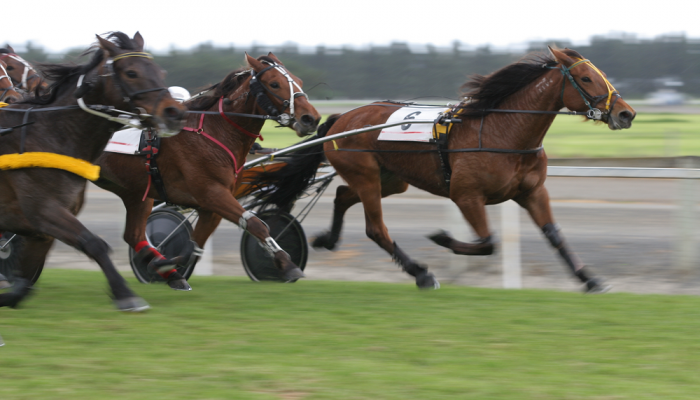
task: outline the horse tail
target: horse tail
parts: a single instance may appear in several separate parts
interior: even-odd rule
[[[291,158],[284,167],[272,171],[262,172],[251,181],[254,189],[258,189],[259,197],[262,201],[262,208],[274,205],[283,210],[288,210],[301,194],[305,191],[316,174],[318,167],[325,158],[323,148],[324,144],[320,143],[310,147],[296,151],[285,156]],[[317,134],[307,140],[312,140],[324,137],[340,116],[340,114],[335,114],[328,117],[326,121],[318,127]]]

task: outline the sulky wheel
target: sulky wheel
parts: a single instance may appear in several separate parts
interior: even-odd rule
[[[16,271],[20,268],[19,255],[23,243],[23,239],[20,235],[15,236],[13,233],[5,232],[0,235],[0,273],[6,277],[10,283],[14,282],[16,275]]]
[[[167,238],[167,242],[159,249],[160,253],[169,259],[183,254],[183,249],[190,252],[194,250],[190,237],[193,229],[191,224],[177,209],[165,207],[156,210],[151,213],[147,220],[146,233],[146,238],[151,245],[156,248]],[[147,267],[146,263],[137,261],[134,249],[130,247],[129,252],[131,266],[134,273],[138,280],[143,283],[164,282],[164,279],[153,270]],[[176,269],[185,279],[189,279],[192,274],[197,259],[187,254],[184,259],[190,260],[184,265],[177,265]]]
[[[301,225],[291,214],[278,210],[267,210],[255,215],[268,225],[271,235],[283,250],[289,254],[291,259],[300,269],[304,270],[308,254],[308,245],[305,234]],[[243,266],[248,276],[254,281],[274,281],[285,282],[282,273],[274,264],[272,256],[259,244],[258,240],[246,231],[241,239],[241,245],[240,249]]]

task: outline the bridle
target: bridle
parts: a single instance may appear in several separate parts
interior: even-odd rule
[[[138,91],[131,91],[129,87],[120,79],[118,74],[115,73],[113,65],[116,61],[131,57],[141,57],[149,59],[154,59],[151,54],[144,52],[131,52],[121,54],[114,57],[109,57],[105,63],[106,74],[97,74],[97,79],[104,77],[112,77],[114,83],[124,96],[124,101],[129,104],[131,112],[116,109],[112,107],[103,106],[106,111],[117,113],[120,115],[115,117],[87,106],[82,97],[94,86],[95,82],[84,82],[85,74],[80,76],[77,85],[76,94],[78,105],[85,111],[91,114],[99,116],[108,120],[139,129],[144,129],[140,123],[137,125],[128,119],[135,118],[142,122],[151,117],[144,109],[135,105],[133,100],[138,98],[141,94],[157,91],[163,92],[156,100],[156,108],[167,92],[167,87],[161,87],[146,89]]]
[[[7,88],[3,89],[2,88],[2,92],[0,95],[0,102],[5,99],[7,95],[10,90],[13,90],[13,85],[11,77],[8,74],[4,66],[0,65],[0,69],[3,75],[0,75],[0,81],[5,78],[10,82],[10,84]]]
[[[278,118],[279,125],[288,126],[295,118],[295,99],[302,96],[308,98],[301,88],[292,78],[283,65],[279,64],[275,62],[271,63],[265,60],[261,61],[269,66],[256,73],[253,69],[250,70],[252,77],[249,85],[251,94],[255,97],[257,104],[261,106],[268,114]],[[275,69],[286,78],[289,84],[290,94],[289,100],[284,99],[270,90],[259,78],[267,71],[272,69]],[[267,94],[273,95],[283,103],[283,108],[282,112],[276,108]],[[289,114],[282,113],[289,107]],[[295,87],[299,90],[295,93]]]
[[[565,67],[562,63],[559,67],[546,67],[552,69],[558,69],[565,78],[563,81],[561,93],[561,100],[563,101],[565,87],[568,79],[571,84],[580,94],[584,102],[588,107],[587,117],[596,120],[602,120],[604,116],[609,117],[617,101],[621,97],[619,93],[599,69],[594,66],[588,59],[580,59],[569,67]],[[571,69],[583,64],[588,64],[605,82],[608,93],[597,96],[592,96],[581,87],[575,80],[571,73]],[[605,110],[604,112],[594,107],[605,98],[606,100]]]
[[[0,54],[0,59],[8,57],[17,61],[23,64],[24,68],[20,82],[10,78],[15,86],[19,85],[19,88],[25,90],[29,90],[28,81],[29,81],[35,78],[40,78],[39,74],[34,69],[30,64],[17,54],[11,53]],[[29,76],[29,71],[33,71],[35,73],[33,75]]]

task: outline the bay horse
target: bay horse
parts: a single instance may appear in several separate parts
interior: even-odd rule
[[[7,71],[15,87],[28,93],[34,92],[38,88],[47,89],[48,85],[30,64],[20,56],[16,54],[13,48],[9,44],[4,48],[0,48],[0,59],[6,63],[7,67]]]
[[[4,61],[0,60],[0,102],[10,104],[21,100],[22,95],[15,90],[13,83],[10,76],[7,71],[7,66]]]
[[[364,207],[367,236],[388,252],[404,271],[415,277],[419,288],[439,288],[439,283],[427,267],[414,261],[391,239],[382,217],[381,198],[406,191],[409,184],[438,196],[449,197],[457,206],[478,237],[474,243],[459,242],[444,231],[428,236],[437,244],[462,255],[490,255],[494,250],[494,241],[488,226],[484,205],[496,204],[512,199],[525,209],[588,292],[604,292],[610,287],[580,262],[570,250],[553,218],[546,187],[547,159],[542,143],[548,129],[561,108],[589,115],[604,122],[613,130],[629,128],[636,113],[619,95],[604,74],[574,50],[550,50],[549,55],[532,55],[486,76],[476,75],[463,86],[465,100],[448,111],[445,115],[463,120],[453,125],[443,148],[433,143],[378,141],[379,130],[351,136],[304,150],[317,156],[297,157],[286,168],[259,176],[259,182],[278,188],[267,200],[282,208],[294,200],[305,186],[303,181],[315,173],[323,153],[347,184],[337,187],[331,230],[318,235],[311,245],[316,248],[334,249],[339,241],[345,212],[360,201]],[[319,127],[318,137],[385,123],[391,114],[406,104],[378,102],[331,117]],[[605,102],[604,112],[594,107]]]
[[[154,186],[144,170],[144,158],[137,156],[106,152],[96,161],[102,170],[97,185],[116,194],[122,199],[127,211],[124,241],[136,251],[136,262],[146,263],[162,277],[174,290],[191,290],[191,286],[179,279],[173,280],[172,275],[179,276],[174,265],[185,262],[179,256],[169,260],[147,242],[146,233],[147,219],[152,209],[154,199],[197,209],[200,217],[192,234],[196,252],[200,253],[207,239],[218,225],[222,217],[248,231],[273,255],[275,264],[283,273],[285,281],[294,281],[304,276],[301,270],[271,237],[267,226],[251,212],[244,209],[233,195],[241,183],[241,171],[247,155],[260,133],[265,120],[251,117],[265,115],[284,115],[289,112],[287,126],[293,128],[300,137],[315,132],[321,117],[302,91],[302,81],[291,73],[273,53],[256,58],[245,55],[247,66],[229,73],[222,81],[208,88],[202,95],[194,97],[185,103],[191,112],[208,111],[216,115],[192,113],[187,117],[186,127],[179,135],[162,139],[157,158],[158,166],[163,184],[161,190]],[[225,113],[238,113],[243,115],[229,117]]]
[[[19,255],[20,270],[14,275],[34,283],[41,274],[47,254],[54,240],[59,240],[79,250],[98,263],[107,278],[116,307],[125,311],[139,311],[149,308],[148,304],[132,292],[109,258],[109,245],[80,223],[75,216],[83,206],[86,178],[97,179],[96,167],[90,164],[98,158],[114,131],[129,122],[117,116],[129,115],[148,127],[179,131],[186,109],[172,98],[165,87],[162,71],[143,50],[144,40],[138,32],[132,38],[121,32],[112,32],[105,39],[97,35],[97,44],[84,53],[92,58],[85,64],[44,64],[40,67],[47,78],[54,82],[45,93],[0,109],[0,126],[17,128],[0,137],[0,232],[10,231],[22,236],[23,245]]]

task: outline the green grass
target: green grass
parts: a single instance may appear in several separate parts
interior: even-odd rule
[[[174,292],[161,285],[147,286],[129,282],[154,308],[147,313],[133,315],[114,311],[105,294],[105,282],[100,273],[48,269],[39,283],[39,292],[19,310],[0,309],[0,332],[8,345],[0,349],[0,399],[401,399],[695,399],[700,391],[700,340],[700,297],[616,294],[598,296],[533,290],[511,291],[448,286],[438,291],[425,292],[403,284],[308,281],[291,284],[256,284],[240,278],[192,278],[193,292]]]
[[[606,125],[583,120],[583,118],[563,115],[557,117],[545,138],[544,144],[548,157],[670,157],[700,154],[700,115],[690,114],[642,114],[637,116],[630,129],[615,131],[608,129]],[[290,128],[274,128],[274,123],[268,121],[263,130],[265,141],[261,143],[264,147],[282,148],[301,141]]]

